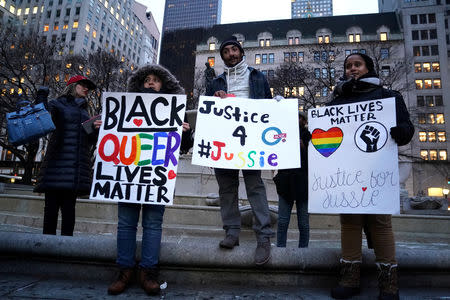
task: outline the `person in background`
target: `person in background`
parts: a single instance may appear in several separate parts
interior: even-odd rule
[[[300,248],[308,247],[309,241],[309,225],[308,202],[308,165],[307,152],[308,144],[311,139],[311,135],[306,126],[307,123],[306,116],[303,112],[299,112],[300,145],[301,153],[301,168],[279,170],[274,180],[279,198],[278,205],[277,247],[286,247],[287,233],[294,201],[296,205],[298,227],[300,235],[298,246]]]
[[[136,263],[135,259],[137,226],[139,221],[140,212],[142,211],[142,224],[143,230],[141,256],[141,260],[138,266],[138,281],[147,294],[154,295],[160,293],[159,268],[159,257],[162,234],[162,225],[165,206],[161,205],[128,203],[118,202],[117,252],[117,264],[119,268],[119,274],[117,278],[108,288],[108,294],[115,295],[122,293],[129,285],[132,281]],[[180,85],[177,79],[166,69],[158,65],[148,65],[139,69],[129,78],[128,85],[128,92],[141,93],[184,94],[184,90]],[[182,127],[182,139],[180,147],[180,151],[187,151],[193,144],[192,131],[188,123],[183,122]]]
[[[213,96],[225,98],[231,94],[238,97],[257,99],[271,99],[272,95],[267,80],[261,72],[248,66],[244,57],[244,50],[234,35],[223,41],[220,47],[220,53],[225,65],[225,72],[214,79],[207,88],[206,96]],[[269,208],[264,184],[261,178],[261,170],[242,170],[247,194],[255,219],[253,227],[256,234],[257,242],[255,253],[255,265],[263,265],[269,261],[271,249],[270,238],[275,235],[271,229]],[[215,168],[215,174],[219,187],[220,209],[226,237],[218,244],[222,249],[232,249],[239,244],[239,237],[241,225],[241,221],[238,202],[239,170]],[[258,105],[256,100],[254,105]]]
[[[45,193],[45,198],[43,234],[56,234],[58,214],[61,209],[61,235],[73,236],[75,221],[75,208],[77,196],[89,194],[92,179],[91,160],[91,150],[97,139],[97,130],[89,134],[83,128],[82,123],[87,121],[90,117],[87,111],[87,102],[86,98],[90,92],[96,88],[95,84],[84,76],[78,75],[70,78],[62,94],[55,100],[47,102],[48,91],[43,90],[38,93],[37,102],[43,102],[46,106],[51,115],[56,128],[50,135],[46,153],[42,163],[36,186],[33,191],[40,193]],[[101,123],[97,121],[92,124],[98,129]]]
[[[397,276],[397,262],[395,256],[395,244],[391,221],[391,215],[377,214],[340,214],[341,228],[341,239],[342,257],[340,261],[340,278],[338,286],[332,289],[331,296],[336,299],[346,299],[360,293],[360,271],[362,256],[362,229],[366,232],[369,247],[373,246],[376,258],[376,263],[378,271],[378,283],[380,291],[378,299],[399,299]],[[396,116],[397,126],[390,128],[390,135],[399,146],[405,145],[409,143],[414,133],[414,128],[410,120],[409,114],[401,94],[396,91],[384,89],[375,70],[373,61],[368,55],[358,53],[348,55],[344,62],[344,75],[343,80],[337,84],[333,94],[334,98],[328,105],[336,105],[394,97],[396,105]]]

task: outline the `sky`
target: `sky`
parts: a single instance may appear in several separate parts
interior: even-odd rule
[[[283,19],[290,19],[291,7],[291,0],[222,0],[222,15],[221,24],[256,21]],[[333,15],[340,15],[374,13],[378,13],[378,0],[333,0]],[[159,29],[161,32],[164,13],[165,0],[136,0],[147,6],[152,13],[157,23]]]

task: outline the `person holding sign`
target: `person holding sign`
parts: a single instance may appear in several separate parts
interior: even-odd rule
[[[298,227],[300,235],[298,246],[300,248],[304,248],[308,247],[309,241],[309,225],[308,202],[308,162],[307,147],[311,138],[311,134],[306,127],[307,121],[304,113],[299,112],[300,145],[301,153],[301,168],[279,170],[277,174],[273,179],[276,185],[277,193],[279,197],[278,208],[277,247],[286,247],[287,233],[289,225],[292,209],[295,201],[296,204]]]
[[[244,50],[234,35],[223,41],[220,47],[220,53],[225,65],[225,72],[213,80],[207,88],[206,96],[214,96],[222,98],[233,97],[238,97],[258,99],[268,99],[272,98],[269,86],[267,80],[261,72],[248,66],[244,57]],[[255,253],[255,264],[262,265],[268,262],[270,258],[270,237],[275,236],[270,225],[270,216],[265,187],[261,178],[261,170],[242,170],[243,174],[248,198],[256,221],[253,227],[256,234],[257,242],[257,247]],[[215,174],[219,186],[220,206],[222,219],[225,232],[225,239],[219,243],[220,248],[231,249],[239,245],[239,238],[241,223],[238,200],[239,170],[231,169],[223,169],[215,168]]]
[[[141,259],[138,270],[138,281],[147,294],[151,295],[158,294],[160,290],[160,284],[158,280],[159,271],[158,267],[160,247],[162,235],[162,225],[165,206],[163,205],[127,203],[118,202],[118,211],[117,248],[117,262],[119,269],[119,274],[117,279],[108,287],[108,294],[116,295],[122,293],[129,285],[134,275],[137,227],[141,210],[142,210],[142,224],[143,230]],[[128,92],[143,93],[178,94],[184,94],[184,90],[180,85],[177,79],[166,69],[158,65],[147,65],[137,70],[130,78],[128,82]],[[184,122],[182,135],[181,148],[185,150],[189,150],[193,143],[189,124]]]
[[[369,248],[374,247],[378,272],[378,282],[380,290],[379,299],[399,299],[397,276],[397,262],[395,256],[395,244],[391,222],[391,215],[373,214],[341,214],[340,218],[341,226],[341,239],[342,257],[340,261],[341,275],[338,286],[332,289],[331,296],[336,299],[346,299],[360,293],[360,270],[362,255],[362,229],[366,232]],[[408,144],[414,133],[414,128],[410,120],[407,109],[401,94],[396,91],[384,89],[376,73],[373,61],[369,56],[359,53],[348,55],[344,62],[344,72],[343,81],[337,84],[334,93],[334,98],[328,105],[335,105],[352,103],[385,98],[395,97],[396,107],[396,118],[397,126],[390,128],[390,135],[399,146]],[[377,145],[371,141],[376,140],[377,134],[372,128],[366,128],[364,133],[367,138],[367,153]]]
[[[61,96],[54,100],[47,103],[47,98],[41,98],[43,103],[47,106],[56,127],[55,131],[51,133],[45,157],[42,163],[36,186],[34,192],[45,193],[45,198],[43,234],[56,235],[58,213],[61,209],[61,235],[73,236],[75,221],[75,208],[77,196],[89,194],[92,179],[91,170],[91,150],[97,140],[97,131],[93,131],[89,134],[84,130],[82,123],[90,118],[87,109],[87,97],[90,91],[94,90],[96,86],[92,81],[81,75],[77,75],[70,78]],[[99,121],[92,124],[97,130],[100,126]]]

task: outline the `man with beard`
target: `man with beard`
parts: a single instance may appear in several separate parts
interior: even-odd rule
[[[225,72],[213,80],[207,88],[206,95],[224,98],[230,96],[257,99],[268,99],[273,98],[267,81],[263,74],[257,70],[248,66],[245,60],[243,48],[234,35],[223,41],[220,47],[220,54],[225,66]],[[270,258],[270,237],[275,236],[270,226],[270,216],[265,187],[261,177],[261,170],[242,170],[248,198],[251,205],[255,221],[253,225],[257,240],[257,247],[255,253],[255,265],[262,265],[268,262]],[[223,169],[215,168],[215,174],[219,187],[220,207],[225,237],[219,244],[220,248],[231,249],[239,245],[239,237],[241,225],[241,221],[238,203],[239,169]]]

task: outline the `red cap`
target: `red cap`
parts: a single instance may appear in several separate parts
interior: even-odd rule
[[[86,77],[81,75],[78,75],[71,77],[67,83],[67,86],[73,83],[82,83],[86,84],[87,87],[91,90],[95,89],[96,87],[96,85]]]

